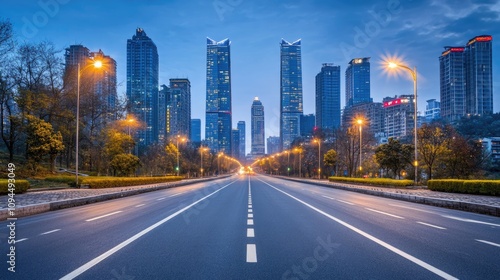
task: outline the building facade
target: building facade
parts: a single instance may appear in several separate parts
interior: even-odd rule
[[[206,113],[205,140],[211,151],[215,153],[220,152],[231,153],[231,132],[232,128],[231,105],[231,74],[230,51],[230,41],[227,39],[217,42],[207,37],[207,66],[206,89]]]
[[[292,142],[295,138],[300,136],[300,117],[303,112],[302,72],[301,61],[301,41],[300,39],[292,43],[290,43],[282,39],[280,46],[280,117],[280,138],[281,140],[280,149],[285,150],[290,148]]]
[[[440,102],[435,99],[431,99],[426,101],[427,103],[425,113],[425,121],[427,122],[431,122],[434,120],[440,119]]]
[[[246,126],[245,121],[239,121],[237,124],[237,128],[239,131],[240,140],[239,143],[239,150],[240,160],[244,160],[246,155],[246,139],[245,135],[246,131]]]
[[[303,137],[312,137],[313,135],[313,131],[316,126],[315,124],[316,118],[314,114],[310,114],[306,115],[301,115],[300,130],[300,135]]]
[[[344,111],[343,117],[342,126],[346,128],[350,126],[357,125],[356,122],[357,119],[362,119],[364,124],[363,127],[378,137],[379,136],[383,136],[385,132],[385,114],[384,110],[383,103],[377,102],[369,102],[365,103],[360,103],[347,108]]]
[[[267,153],[268,155],[275,154],[279,152],[280,152],[280,146],[281,144],[280,137],[276,136],[271,136],[267,138]]]
[[[405,137],[413,135],[414,127],[414,95],[402,95],[398,97],[387,97],[383,99],[384,114],[385,132],[387,138],[398,138]]]
[[[144,128],[138,129],[135,136],[139,147],[139,153],[141,154],[147,146],[158,141],[159,129],[158,123],[159,117],[159,113],[158,109],[159,103],[158,97],[159,93],[158,83],[159,77],[159,61],[157,48],[154,42],[148,37],[143,29],[137,27],[135,35],[132,38],[127,40],[127,87],[126,92],[129,112],[137,118],[140,122],[144,124]]]
[[[350,61],[345,73],[346,108],[359,103],[370,102],[372,101],[371,97],[370,88],[370,57],[365,57],[363,58],[355,58]]]
[[[201,144],[201,119],[191,119],[191,126],[190,141],[197,145]]]
[[[158,97],[158,116],[159,114],[158,121],[158,130],[159,128],[158,137],[160,143],[161,143],[165,141],[167,137],[167,107],[170,96],[170,89],[166,84],[165,86],[164,84],[160,86],[160,89]]]
[[[240,139],[239,130],[237,129],[232,129],[232,136],[231,140],[232,142],[231,146],[232,150],[231,153],[231,157],[238,159],[240,158],[240,154],[239,149]]]
[[[341,81],[340,76],[340,66],[336,66],[332,64],[324,63],[320,73],[316,74],[316,116],[315,125],[325,131],[329,131],[331,132],[340,127],[341,121],[341,92],[340,85]]]
[[[465,48],[465,55],[466,97],[466,114],[471,115],[485,115],[493,113],[493,82],[492,59],[492,36],[488,35],[482,35],[470,39]]]
[[[464,57],[465,47],[445,47],[445,50],[439,58],[440,70],[440,91],[441,113],[442,118],[450,122],[455,122],[465,115],[465,66]]]
[[[170,88],[167,100],[166,116],[167,122],[167,139],[173,139],[178,136],[188,137],[190,135],[191,117],[191,90],[190,81],[187,79],[170,79]]]
[[[261,101],[256,96],[251,107],[251,155],[265,155],[265,128],[264,107]]]

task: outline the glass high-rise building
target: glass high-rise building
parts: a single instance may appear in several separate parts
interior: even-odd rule
[[[158,110],[159,114],[158,123],[159,131],[158,138],[160,143],[161,143],[166,140],[167,134],[167,108],[168,100],[170,97],[170,90],[168,86],[163,84],[160,87],[159,95],[158,100]]]
[[[246,139],[245,135],[246,131],[246,126],[245,121],[239,121],[237,124],[237,128],[239,131],[240,140],[239,143],[239,152],[240,160],[241,160],[245,159],[246,153],[246,142],[245,144]]]
[[[340,82],[341,84],[340,75],[340,66],[336,66],[332,64],[326,63],[321,67],[321,72],[316,75],[316,126],[326,131],[330,131],[331,132],[340,126],[341,122],[341,97]]]
[[[264,111],[264,107],[258,97],[255,97],[251,109],[251,155],[265,155],[265,126]]]
[[[191,115],[191,92],[190,81],[187,79],[170,79],[170,85],[169,96],[167,99],[166,117],[167,135],[167,139],[175,139],[176,136],[190,137]]]
[[[146,147],[158,141],[159,129],[158,121],[159,119],[159,90],[158,86],[159,74],[159,67],[157,47],[153,41],[148,37],[143,29],[137,27],[135,35],[132,38],[127,40],[127,87],[126,91],[128,102],[129,110],[140,122],[144,124],[144,128],[139,129],[136,134],[140,155]]]
[[[207,37],[207,65],[206,88],[206,115],[205,140],[210,150],[216,153],[220,151],[229,154],[231,153],[231,132],[232,128],[231,107],[231,74],[230,51],[230,40],[226,39],[218,42]]]
[[[461,117],[465,115],[465,65],[464,59],[465,47],[445,47],[445,50],[439,58],[440,68],[440,85],[441,115],[443,119],[452,122],[458,121]]]
[[[198,145],[201,143],[201,119],[191,119],[191,129],[190,138],[189,136],[190,141]]]
[[[282,151],[290,148],[292,143],[295,138],[300,136],[300,118],[303,113],[302,71],[301,64],[301,41],[300,39],[292,43],[286,41],[282,39],[280,46],[281,49],[280,70],[280,136],[281,142],[280,147]]]
[[[231,140],[232,142],[231,146],[232,150],[231,153],[231,157],[235,158],[236,159],[240,158],[239,149],[239,144],[240,139],[239,130],[237,129],[232,129],[232,136]]]
[[[493,113],[493,82],[492,59],[492,36],[488,35],[481,35],[473,38],[468,42],[465,48],[465,65],[466,87],[466,114],[475,115],[484,115]]]
[[[370,67],[369,56],[364,58],[355,58],[350,61],[345,73],[346,108],[355,104],[367,102],[372,102],[370,91]]]
[[[306,115],[302,115],[301,118],[301,122],[300,133],[302,137],[308,137],[313,136],[314,130],[316,126],[315,124],[316,122],[316,118],[314,114],[310,114]]]

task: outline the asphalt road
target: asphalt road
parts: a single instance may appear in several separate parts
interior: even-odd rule
[[[10,221],[0,223],[1,268],[0,279],[285,279],[500,279],[500,218],[416,204],[261,176],[234,176],[226,179],[170,189],[22,218],[15,221],[15,272],[8,271],[10,247],[8,241]]]

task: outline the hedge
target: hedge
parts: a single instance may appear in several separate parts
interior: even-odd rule
[[[75,180],[75,175],[65,175],[63,176],[49,176],[44,179],[47,181],[62,183],[66,183],[70,185],[74,184]]]
[[[333,182],[337,181],[338,182],[355,183],[369,185],[383,186],[396,187],[405,187],[414,185],[412,180],[400,180],[385,178],[361,178],[339,177],[329,177],[329,181]]]
[[[166,177],[79,177],[80,185],[86,185],[90,188],[95,188],[93,189],[102,188],[106,188],[119,187],[139,185],[154,184],[163,183],[182,180],[183,177],[179,176],[170,176]]]
[[[16,190],[13,192],[17,194],[26,192],[29,187],[29,182],[26,180],[15,180],[14,185],[15,183],[15,189]],[[8,179],[0,179],[0,193],[1,195],[10,193],[9,192],[8,189]]]
[[[427,182],[428,189],[435,191],[450,192],[458,193],[477,194],[487,195],[500,196],[500,180],[469,180],[447,179],[434,179]]]

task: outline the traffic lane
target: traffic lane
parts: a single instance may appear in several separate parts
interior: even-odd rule
[[[140,231],[144,228],[158,221],[176,211],[183,205],[190,204],[206,194],[200,190],[177,196],[171,198],[147,204],[139,208],[128,204],[131,199],[134,200],[138,197],[132,197],[104,202],[86,206],[42,214],[39,215],[51,215],[60,212],[70,211],[74,213],[65,217],[71,221],[66,223],[64,219],[47,219],[53,221],[54,225],[50,225],[43,217],[44,227],[37,231],[33,223],[27,228],[35,232],[29,239],[16,244],[16,249],[18,253],[17,264],[18,272],[15,276],[22,280],[38,274],[53,278],[59,277],[68,270],[82,264],[84,260],[92,257],[109,247],[110,248]],[[117,210],[113,207],[119,207],[123,205],[124,212],[111,216],[104,217],[97,220],[87,221],[88,215],[81,216],[78,210],[84,213],[95,207],[106,209],[105,205],[111,205],[110,211]],[[49,230],[50,234],[44,234],[46,229],[60,229],[55,232]],[[17,233],[20,238],[23,233],[23,228]],[[151,192],[145,197],[150,200]],[[206,193],[212,189],[205,189]],[[219,185],[213,189],[219,189]]]
[[[331,220],[256,179],[252,183],[252,195],[254,203],[256,244],[259,261],[255,279],[320,279],[364,279],[368,278],[383,279],[402,279],[409,278],[432,279],[434,274],[406,260],[362,236]]]
[[[456,275],[482,276],[487,279],[492,277],[492,273],[500,273],[498,265],[500,261],[498,252],[492,256],[493,247],[486,250],[479,249],[486,244],[479,244],[473,237],[482,234],[488,234],[494,239],[498,234],[498,229],[489,227],[483,228],[472,225],[466,225],[464,231],[457,226],[457,230],[441,230],[417,223],[412,217],[413,213],[409,212],[404,215],[399,215],[402,219],[369,210],[356,204],[350,205],[313,194],[300,188],[291,188],[284,185],[279,187],[286,190],[307,202],[359,228],[364,230],[377,237],[383,237],[392,245],[402,250],[434,264],[446,271],[454,271]],[[375,209],[385,210],[384,213],[393,214],[383,207],[390,200],[373,196],[371,199],[381,201],[381,206]],[[444,217],[428,214],[430,218],[446,219]],[[332,190],[340,193],[345,192],[340,190]],[[437,221],[430,221],[437,224]]]
[[[247,212],[247,182],[242,178],[222,191],[216,196],[201,203],[198,208],[190,209],[159,226],[145,235],[124,247],[80,275],[77,279],[99,279],[108,278],[113,275],[113,270],[125,273],[127,277],[134,277],[134,279],[237,279],[241,276],[246,278],[244,269],[245,263]]]

